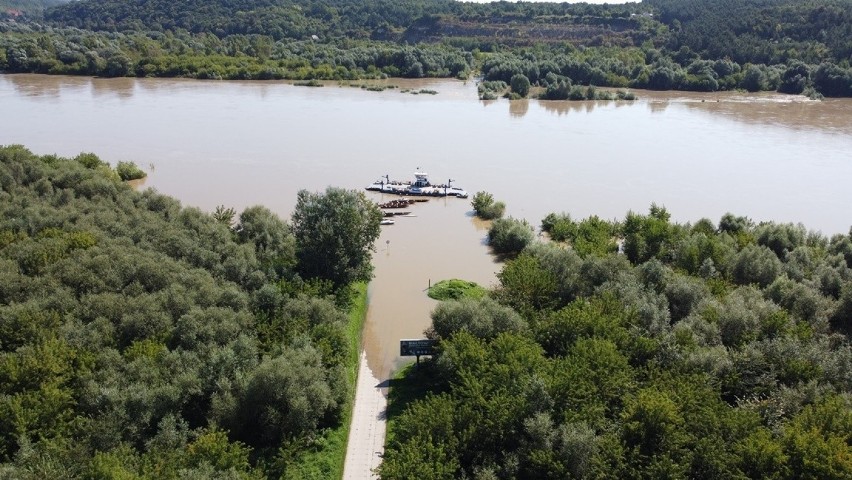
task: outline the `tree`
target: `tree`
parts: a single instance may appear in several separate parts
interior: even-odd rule
[[[492,194],[484,191],[480,191],[475,194],[472,200],[471,205],[473,206],[475,214],[479,217],[486,220],[491,220],[502,217],[505,209],[505,204],[502,202],[495,202]]]
[[[510,82],[511,87],[513,92],[518,94],[521,97],[525,97],[528,95],[530,87],[530,82],[529,78],[525,75],[521,74],[516,74],[511,77]]]
[[[289,226],[268,208],[259,205],[246,208],[239,216],[239,224],[236,228],[238,240],[242,243],[253,245],[258,259],[266,268],[274,268],[280,275],[282,269],[291,267],[294,262],[294,237]],[[220,217],[225,217],[228,212],[220,212]]]
[[[499,219],[495,220],[488,232],[489,243],[494,251],[499,254],[516,254],[520,252],[529,244],[534,240],[534,233],[532,228],[525,220],[518,220],[510,217],[506,219]]]
[[[781,82],[778,90],[783,93],[796,94],[801,94],[809,84],[810,80],[810,69],[803,61],[793,60],[789,62],[787,67],[781,75]]]
[[[444,339],[450,338],[460,331],[465,331],[480,339],[491,339],[503,332],[524,332],[527,327],[526,322],[512,309],[499,304],[488,297],[478,299],[465,299],[441,302],[432,313],[432,327],[428,332],[429,336]]]
[[[624,251],[630,261],[636,264],[643,263],[652,258],[663,258],[675,240],[675,230],[669,222],[670,215],[665,208],[652,203],[648,217],[629,212],[625,220],[623,229],[624,233]]]
[[[333,187],[328,187],[324,194],[300,191],[292,218],[292,227],[296,242],[296,255],[298,262],[298,269],[304,277],[330,280],[337,289],[359,280],[368,281],[372,276],[371,253],[374,249],[373,244],[380,234],[381,211],[360,192]]]
[[[500,287],[495,291],[495,296],[506,304],[511,306],[520,312],[526,312],[531,309],[540,310],[553,305],[558,299],[556,293],[558,288],[556,277],[553,273],[544,269],[535,256],[523,252],[515,259],[508,261],[501,272],[497,276],[500,282]]]
[[[245,380],[245,386],[237,393],[236,398],[219,399],[214,409],[225,427],[230,429],[234,436],[252,446],[278,446],[282,440],[297,438],[314,433],[317,428],[326,427],[339,411],[339,392],[335,390],[343,387],[343,383],[334,378],[333,373],[323,368],[321,354],[310,345],[286,350],[281,356],[264,360]]]
[[[821,64],[814,73],[813,80],[814,86],[818,92],[826,96],[834,97],[837,96],[847,96],[852,94],[852,70],[843,68],[835,64],[826,62]]]
[[[735,282],[745,285],[753,283],[757,284],[763,287],[772,283],[781,271],[782,266],[781,262],[775,254],[769,248],[764,246],[748,245],[739,252],[733,259],[732,276]]]

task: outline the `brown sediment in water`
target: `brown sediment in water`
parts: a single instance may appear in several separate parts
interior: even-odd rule
[[[374,276],[369,288],[369,308],[363,336],[363,343],[370,369],[379,379],[387,379],[393,371],[414,357],[399,357],[399,343],[400,339],[423,338],[423,332],[431,323],[430,314],[437,302],[427,296],[426,291],[430,283],[450,278],[462,278],[490,288],[496,280],[495,274],[501,267],[490,254],[484,242],[487,231],[487,223],[473,217],[469,200],[450,197],[433,199],[428,202],[413,204],[411,210],[417,217],[397,218],[395,225],[384,229],[377,242],[373,260]],[[394,197],[371,192],[370,197],[378,201]]]

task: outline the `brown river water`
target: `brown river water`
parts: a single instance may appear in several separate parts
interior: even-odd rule
[[[150,173],[142,185],[179,198],[184,204],[211,211],[219,204],[241,209],[262,203],[288,219],[300,188],[319,192],[329,185],[360,189],[383,175],[407,181],[419,166],[441,184],[449,178],[472,194],[483,189],[507,204],[507,215],[524,218],[536,226],[548,212],[569,212],[575,219],[594,214],[607,219],[621,219],[629,210],[645,212],[652,201],[667,207],[675,221],[718,220],[726,211],[756,219],[800,223],[829,235],[848,232],[852,219],[852,99],[812,102],[799,97],[769,94],[638,92],[638,102],[605,102],[477,101],[475,83],[450,80],[409,81],[394,79],[383,83],[401,87],[375,92],[329,82],[324,88],[295,87],[284,82],[212,82],[152,79],[101,79],[0,74],[0,144],[23,144],[38,154],[55,153],[68,157],[87,150],[110,162],[133,161]],[[429,282],[458,277],[491,286],[501,266],[489,255],[485,240],[487,225],[471,217],[470,201],[447,197],[412,206],[413,218],[398,218],[395,225],[384,227],[374,255],[375,277],[370,286],[370,306],[364,339],[370,367],[380,379],[399,366],[399,338],[421,338],[435,303],[424,294]],[[436,90],[438,95],[402,93],[404,88]]]

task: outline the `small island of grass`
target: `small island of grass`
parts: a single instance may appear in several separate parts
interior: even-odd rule
[[[440,301],[466,298],[478,299],[483,297],[487,294],[487,290],[476,283],[458,279],[450,279],[448,280],[443,280],[433,285],[429,288],[427,293],[429,297]]]

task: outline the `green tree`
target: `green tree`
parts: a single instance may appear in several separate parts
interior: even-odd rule
[[[292,218],[292,226],[296,241],[296,256],[298,260],[298,269],[305,278],[318,278],[331,281],[337,289],[359,280],[368,281],[372,276],[371,255],[380,232],[381,210],[360,192],[330,187],[323,193],[313,193],[303,190],[298,193],[298,199]]]
[[[764,287],[772,283],[781,271],[782,266],[781,262],[772,250],[764,246],[748,245],[734,256],[731,273],[735,282],[745,285],[754,283]]]
[[[309,346],[287,349],[281,356],[265,360],[252,372],[245,385],[234,397],[221,396],[214,404],[217,419],[238,439],[252,446],[278,446],[282,440],[300,438],[314,433],[318,428],[329,426],[329,419],[334,419],[339,408],[339,392],[334,391],[341,385],[323,368],[321,354]]]
[[[487,340],[495,337],[502,332],[522,332],[526,330],[527,326],[526,322],[513,310],[497,303],[488,297],[478,299],[465,298],[440,303],[431,314],[432,320],[431,330],[427,332],[430,337],[442,339],[448,339],[454,336],[457,332],[465,331],[478,338]]]
[[[649,215],[645,216],[629,212],[625,220],[623,228],[624,236],[624,251],[630,261],[636,264],[643,263],[652,258],[664,259],[674,244],[676,231],[673,226],[669,223],[670,215],[665,208],[652,204],[650,208]]]
[[[516,74],[511,77],[510,82],[511,88],[513,92],[517,94],[521,97],[525,97],[528,95],[530,87],[530,79],[526,75],[522,74]]]
[[[488,237],[489,243],[494,251],[499,254],[516,254],[520,252],[533,241],[535,236],[532,227],[524,220],[518,220],[510,217],[506,219],[499,219],[495,220],[488,232]]]
[[[556,278],[554,274],[541,266],[538,259],[530,254],[523,253],[516,258],[508,261],[502,270],[497,275],[500,285],[494,294],[500,301],[511,306],[520,312],[527,313],[552,307],[558,302]]]
[[[471,205],[473,206],[475,214],[479,217],[486,220],[491,220],[502,217],[505,209],[505,204],[502,202],[495,202],[492,194],[484,191],[480,191],[475,194],[472,200]]]

